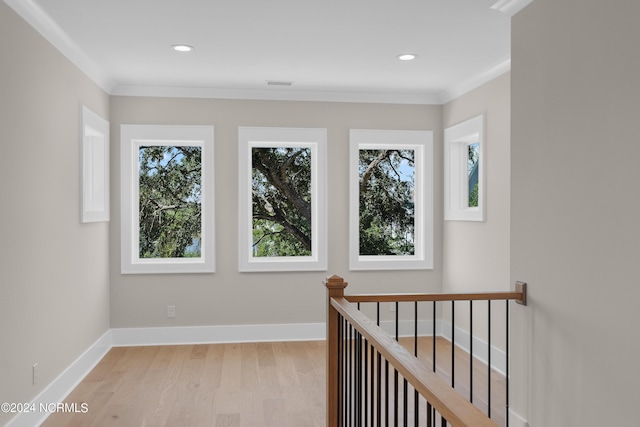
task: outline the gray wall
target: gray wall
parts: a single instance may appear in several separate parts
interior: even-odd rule
[[[604,2],[597,0],[536,0],[512,19],[512,85],[511,280],[525,280],[530,284],[529,307],[514,310],[513,397],[512,408],[528,418],[531,427],[604,426],[638,426],[637,402],[640,377],[638,327],[640,323],[638,274],[640,238],[638,184],[640,180],[638,130],[640,87],[639,25],[640,3],[635,0]]]
[[[109,97],[96,86],[2,2],[0,2],[0,128],[1,132],[0,179],[1,210],[0,217],[0,398],[0,402],[28,402],[109,329],[109,296],[108,223],[80,224],[80,117],[83,104],[104,117],[108,117]],[[32,385],[32,366],[39,362],[40,374],[38,385]],[[11,416],[0,412],[0,425],[4,425]]]
[[[112,218],[110,235],[111,255],[111,327],[132,327],[306,323],[325,322],[325,292],[322,281],[326,276],[336,274],[343,276],[349,283],[348,293],[377,292],[435,292],[441,290],[442,200],[441,188],[442,128],[442,108],[438,106],[332,103],[125,97],[111,97],[112,171]],[[121,124],[186,124],[213,125],[215,129],[215,178],[217,270],[214,274],[146,275],[120,275],[120,222],[119,141]],[[328,193],[329,267],[327,272],[289,273],[238,273],[238,151],[238,126],[319,127],[328,129]],[[434,269],[430,271],[374,272],[348,272],[348,137],[350,128],[434,130],[435,220]],[[176,305],[176,318],[167,319],[166,306]]]
[[[444,105],[443,110],[443,127],[447,128],[481,114],[485,115],[485,198],[486,208],[485,221],[443,221],[443,292],[480,292],[493,290],[502,291],[511,289],[509,270],[510,226],[510,74],[507,73]],[[474,333],[486,341],[486,305],[478,303],[474,307]],[[456,325],[468,325],[468,304],[458,304],[460,309],[456,309]],[[505,329],[496,327],[492,329],[493,344],[504,349]],[[504,318],[504,305],[497,304],[492,307],[492,316],[497,326]]]

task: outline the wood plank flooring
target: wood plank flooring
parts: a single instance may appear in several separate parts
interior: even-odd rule
[[[66,403],[88,403],[88,413],[54,413],[44,422],[43,427],[161,426],[264,427],[325,427],[326,347],[324,341],[305,342],[254,343],[168,346],[128,347],[114,347],[66,399]],[[492,417],[501,426],[504,422],[504,378],[496,373],[492,377]],[[486,411],[486,364],[474,363],[474,403]],[[468,369],[459,368],[469,366],[467,354],[456,349],[456,388],[468,397]],[[437,347],[438,372],[450,382],[450,345],[446,340],[438,338]],[[419,353],[421,359],[431,366],[432,338],[420,338]],[[413,351],[413,339],[401,339],[402,343]]]
[[[274,426],[325,427],[325,342],[288,342],[283,343],[261,343],[138,347],[113,348],[97,366],[64,401],[71,403],[88,403],[89,411],[85,414],[55,413],[44,423],[44,427],[67,426],[82,427],[95,426],[164,426],[267,427]]]
[[[488,404],[492,405],[490,418],[500,426],[505,426],[506,404],[506,381],[504,375],[494,369],[489,373],[487,364],[474,358],[473,363],[473,375],[469,375],[471,371],[470,354],[456,346],[454,353],[454,377],[455,389],[469,401],[471,396],[470,389],[473,388],[472,401],[484,414],[488,414]],[[451,385],[451,353],[451,342],[442,337],[436,337],[436,371],[447,383]],[[418,359],[429,367],[433,367],[433,341],[431,337],[420,337],[418,341]],[[414,349],[414,338],[400,338],[399,342],[413,355]],[[491,383],[491,397],[489,400],[488,389],[489,379]]]

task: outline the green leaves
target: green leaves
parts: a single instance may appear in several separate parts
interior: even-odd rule
[[[202,148],[193,146],[142,146],[139,151],[139,232],[140,258],[176,258],[201,256],[202,229],[201,224]],[[252,221],[253,255],[257,257],[298,256],[310,256],[312,247],[311,170],[311,149],[307,147],[253,147],[252,152]],[[359,150],[360,195],[359,204],[360,255],[413,255],[415,214],[414,197],[414,150]]]
[[[414,237],[415,209],[413,196],[415,167],[413,150],[372,150],[360,149],[359,154],[359,174],[360,178],[359,207],[359,239],[360,255],[414,255]]]
[[[139,236],[140,258],[168,258],[197,257],[201,256],[201,242],[202,238],[201,221],[202,210],[201,205],[202,151],[201,147],[181,146],[142,146],[139,151]]]
[[[259,257],[282,256],[311,256],[311,152],[309,148],[292,147],[252,148],[252,181],[253,255]]]

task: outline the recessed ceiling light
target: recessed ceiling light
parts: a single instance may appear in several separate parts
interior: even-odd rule
[[[407,54],[401,54],[397,56],[398,59],[404,61],[409,61],[414,59],[418,56],[417,55],[409,53],[405,53]]]
[[[176,44],[171,46],[172,49],[179,52],[189,52],[193,50],[194,48],[191,46],[183,44]]]

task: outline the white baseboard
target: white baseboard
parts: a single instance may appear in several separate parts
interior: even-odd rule
[[[415,323],[411,320],[399,320],[398,325],[398,337],[413,337],[415,332]],[[418,336],[433,336],[433,320],[418,320],[417,328]],[[396,332],[395,329],[395,321],[381,321],[380,326],[384,331],[392,337],[395,337]],[[436,322],[436,336],[441,335],[441,327],[440,322]]]
[[[506,373],[506,352],[503,350],[493,345],[491,347],[491,364],[494,369],[503,375]],[[473,356],[484,363],[488,365],[488,343],[474,336],[473,341]],[[468,332],[457,327],[455,329],[455,344],[464,350],[468,353],[470,352],[470,341]],[[448,340],[451,341],[451,323],[447,321],[438,321],[439,327],[439,333]]]
[[[491,365],[495,370],[504,375],[506,371],[506,354],[503,350],[492,345],[491,348]],[[488,363],[488,343],[474,336],[473,343],[473,354],[475,358],[486,364]],[[455,327],[455,344],[468,353],[470,349],[469,333],[461,328]],[[398,327],[398,337],[414,337],[415,329],[414,321],[408,320],[400,320]],[[435,334],[451,341],[451,324],[450,322],[439,319],[436,322]],[[433,320],[418,320],[418,336],[433,336]],[[395,337],[395,321],[382,321],[380,325],[383,330],[392,337]]]
[[[112,347],[111,340],[111,331],[109,330],[92,345],[39,394],[32,402],[34,411],[20,413],[10,421],[5,427],[31,427],[38,426],[45,421],[50,414],[46,409],[52,404],[62,402],[81,381],[98,363]]]
[[[492,345],[491,350],[491,364],[494,369],[503,375],[506,373],[506,354],[503,350]],[[488,343],[474,336],[473,343],[473,354],[475,358],[486,364],[488,363]],[[461,328],[455,327],[455,344],[468,353],[470,349],[469,341],[469,333]],[[415,330],[415,323],[411,320],[400,320],[398,327],[398,337],[410,337],[414,336]],[[451,341],[451,323],[438,319],[436,322],[435,334]],[[433,320],[418,320],[418,336],[433,336]],[[390,336],[395,337],[395,321],[382,321],[379,326]]]
[[[113,347],[127,346],[168,345],[203,344],[253,342],[305,341],[316,340],[324,340],[326,335],[326,323],[311,323],[307,324],[287,324],[253,325],[198,326],[178,327],[132,328],[111,328],[112,342]]]
[[[509,409],[509,426],[512,427],[529,427],[529,426],[528,422],[519,415],[513,411],[514,410]]]

